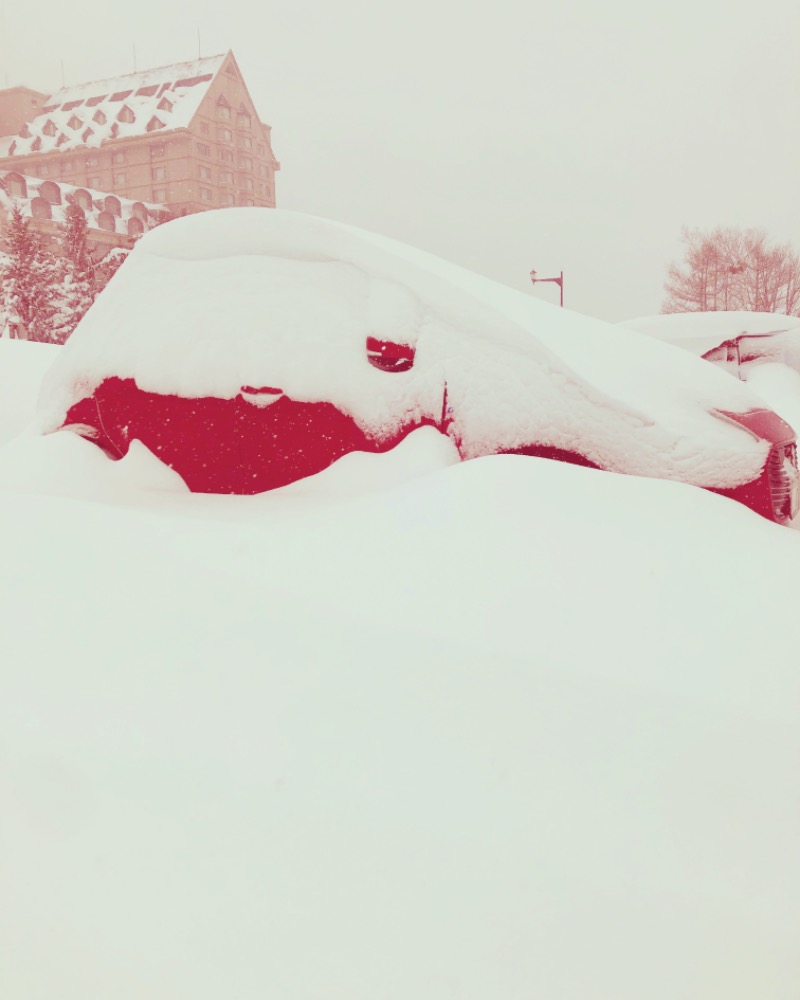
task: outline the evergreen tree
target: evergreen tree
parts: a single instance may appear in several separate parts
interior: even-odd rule
[[[70,203],[66,210],[65,224],[60,233],[59,246],[60,255],[52,336],[56,342],[63,343],[70,336],[93,302],[95,295],[94,266],[88,243],[88,228],[83,210],[74,203]]]
[[[96,294],[100,293],[114,276],[131,251],[125,248],[118,248],[113,248],[96,264],[95,271],[95,280]]]
[[[19,204],[12,207],[6,232],[7,259],[0,281],[0,309],[5,315],[5,323],[10,336],[25,339],[50,341],[54,339],[52,324],[58,296],[58,266],[53,256],[46,251],[38,234],[29,227],[28,220],[23,218]]]

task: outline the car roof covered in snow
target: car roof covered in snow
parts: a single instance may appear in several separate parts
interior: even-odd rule
[[[625,321],[619,325],[665,342],[678,345],[699,355],[703,355],[728,341],[747,335],[764,335],[783,332],[796,328],[800,331],[800,318],[781,314],[740,311],[716,311],[666,314],[641,317]]]

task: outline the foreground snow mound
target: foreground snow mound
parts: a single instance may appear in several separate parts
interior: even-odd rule
[[[800,762],[797,598],[800,539],[721,497],[672,483],[622,477],[535,459],[499,456],[462,464],[382,491],[334,500],[282,491],[257,497],[129,494],[129,506],[55,497],[46,491],[0,496],[4,584],[0,605],[0,704],[3,883],[1,992],[4,997],[166,998],[447,1000],[613,997],[617,1000],[788,1000],[796,990],[800,887],[796,790]]]
[[[0,338],[0,445],[10,440],[30,423],[34,416],[39,389],[43,375],[63,350],[60,346]]]
[[[553,307],[393,241],[321,219],[267,209],[233,209],[187,217],[155,229],[140,241],[113,283],[86,316],[44,384],[40,427],[46,431],[59,427],[76,401],[89,399],[104,380],[121,380],[126,394],[120,403],[119,381],[101,406],[125,410],[113,447],[125,450],[132,391],[193,399],[234,400],[263,407],[278,396],[294,404],[329,402],[372,441],[388,441],[408,427],[427,423],[448,430],[465,458],[535,446],[577,455],[604,469],[669,478],[716,488],[733,488],[756,480],[764,466],[769,445],[713,413],[742,413],[758,405],[748,391],[682,353],[607,324]],[[415,359],[411,370],[388,373],[369,364],[365,344],[370,338],[407,348]]]

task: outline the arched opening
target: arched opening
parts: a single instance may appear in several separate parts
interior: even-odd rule
[[[135,202],[131,209],[132,216],[144,223],[147,219],[147,210],[142,202]]]
[[[108,195],[104,201],[104,208],[106,212],[113,216],[119,217],[121,214],[121,204],[118,198],[112,195]]]
[[[116,232],[116,222],[114,217],[109,211],[101,211],[97,218],[97,225],[100,229],[111,232]]]
[[[90,211],[92,208],[92,198],[88,191],[84,189],[77,189],[74,194],[74,201],[79,207],[85,211]]]
[[[127,223],[128,236],[136,236],[141,235],[144,231],[144,225],[140,218],[130,217]]]
[[[60,205],[62,202],[61,190],[59,185],[52,181],[44,181],[39,186],[39,195],[52,205]]]
[[[11,172],[6,175],[5,181],[6,183],[6,190],[10,196],[21,197],[27,197],[27,186],[25,178],[22,175],[15,172]]]
[[[31,212],[34,219],[44,219],[48,220],[52,218],[52,210],[51,203],[40,197],[34,197],[31,202]]]

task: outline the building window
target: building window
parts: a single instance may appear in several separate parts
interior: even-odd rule
[[[232,133],[230,129],[224,128],[220,128],[217,132],[218,139],[221,141],[230,143],[232,140]]]
[[[200,130],[202,134],[207,135],[209,134],[209,127],[208,123],[204,121],[200,123]]]
[[[252,160],[248,157],[240,157],[239,162],[240,169],[245,170],[252,170]]]
[[[98,166],[98,157],[91,156],[86,158],[86,164],[87,168],[94,168]]]
[[[16,197],[27,197],[27,187],[25,179],[21,175],[14,173],[10,173],[6,175],[6,184],[8,195]]]
[[[51,204],[43,198],[37,197],[31,201],[31,213],[34,219],[52,219],[52,213]]]
[[[211,179],[212,175],[211,168],[208,166],[200,164],[202,165],[198,165],[198,174],[201,179]]]
[[[121,216],[121,204],[118,198],[117,198],[112,195],[108,195],[104,201],[104,208],[105,212],[117,217]]]
[[[225,170],[221,170],[219,176],[220,182],[223,183],[234,184],[234,176],[232,171]]]
[[[257,144],[257,155],[263,158],[266,152],[264,144]]]
[[[164,181],[166,178],[166,166],[160,165],[152,168],[152,179],[155,181]]]
[[[117,121],[125,123],[133,123],[135,120],[135,116],[132,110],[126,105],[121,110],[117,116]]]
[[[210,189],[201,186],[199,189],[200,199],[204,201],[212,201],[212,193]]]
[[[92,201],[91,197],[87,191],[83,189],[75,190],[74,196],[74,200],[77,205],[85,211],[90,211],[92,207]]]
[[[42,198],[51,204],[57,205],[61,205],[61,190],[58,184],[52,181],[44,181],[39,188],[39,193]]]
[[[146,128],[146,132],[151,132],[165,127],[165,123],[160,120],[157,116],[153,116],[147,124]]]
[[[143,222],[138,218],[132,217],[128,219],[127,226],[128,235],[133,236],[137,236],[142,234],[144,230]]]
[[[238,142],[240,146],[248,150],[252,149],[252,139],[248,136],[239,136]]]
[[[166,202],[167,198],[167,192],[166,188],[155,188],[153,191],[153,198],[154,202],[158,203],[162,203]]]
[[[48,176],[49,172],[49,165],[43,162],[38,168],[40,176],[44,177]]]
[[[210,147],[206,144],[198,142],[196,145],[197,151],[200,155],[206,156],[210,156]]]
[[[113,153],[112,160],[113,164],[121,164],[126,162],[126,153],[123,151],[117,151]]]
[[[133,216],[143,222],[147,220],[147,211],[144,205],[140,202],[135,202],[132,207],[131,210]]]
[[[228,162],[232,163],[234,159],[233,152],[230,150],[226,150],[222,149],[219,153],[220,160],[224,162]]]
[[[237,125],[242,128],[250,128],[252,124],[252,120],[249,114],[241,112],[237,116]]]
[[[61,165],[61,170],[62,174],[69,174],[73,172],[73,165],[72,161],[66,160]]]
[[[98,176],[93,176],[88,178],[88,183],[89,187],[96,190],[100,188],[101,182],[101,178]]]
[[[120,186],[126,185],[127,181],[127,176],[125,172],[122,172],[113,174],[113,182],[115,187]]]
[[[116,224],[114,215],[107,211],[103,211],[98,214],[97,221],[98,227],[106,231],[113,232],[116,230]]]
[[[269,170],[266,164],[258,164],[258,175],[265,178],[269,177]]]
[[[228,121],[231,120],[231,108],[224,95],[220,95],[217,101],[217,115],[220,119]]]
[[[49,137],[53,137],[56,133],[56,129],[55,125],[52,120],[48,119],[42,129],[43,134]]]
[[[67,124],[72,129],[76,131],[81,128],[83,124],[81,120],[77,116],[73,114],[70,118]]]
[[[106,115],[102,110],[98,109],[93,116],[93,121],[101,125],[106,123],[107,119]]]
[[[223,192],[221,196],[221,204],[228,206],[233,206],[235,203],[235,198],[232,192]]]
[[[166,150],[164,144],[151,145],[150,150],[151,158],[160,158],[166,156]]]

